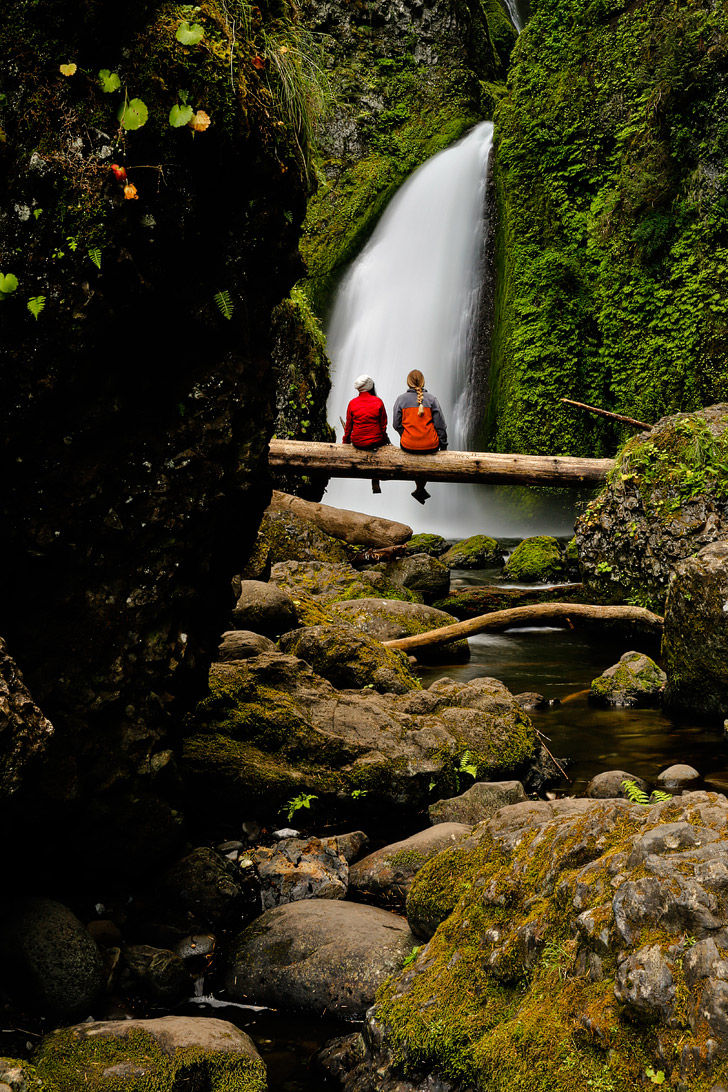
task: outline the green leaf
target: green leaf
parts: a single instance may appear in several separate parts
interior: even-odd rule
[[[227,290],[223,290],[215,294],[214,300],[220,311],[225,318],[231,320],[234,309],[234,305]]]
[[[40,314],[45,306],[46,298],[44,295],[39,295],[28,299],[27,304],[27,309],[36,320],[37,321]]]
[[[0,273],[0,293],[6,295],[15,291],[18,287],[18,279],[13,273],[4,274]]]
[[[113,73],[107,69],[101,69],[98,74],[98,80],[103,92],[108,93],[114,92],[120,88],[121,84],[120,78],[117,73]]]
[[[169,116],[169,122],[172,127],[181,127],[187,125],[193,116],[193,107],[186,105],[176,104],[171,108]]]
[[[90,259],[97,267],[99,270],[101,267],[101,250],[97,248],[93,249],[88,249],[88,256]]]
[[[148,109],[144,102],[137,98],[125,102],[120,108],[117,114],[118,119],[122,128],[130,131],[139,129],[145,124],[148,118]]]
[[[201,41],[204,35],[204,28],[198,24],[189,25],[187,21],[183,20],[176,34],[176,38],[182,45],[196,45]]]

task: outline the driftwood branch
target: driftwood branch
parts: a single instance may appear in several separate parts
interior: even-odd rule
[[[493,612],[413,636],[384,642],[386,646],[408,652],[489,631],[499,631],[513,626],[534,624],[541,625],[556,621],[569,622],[573,624],[615,622],[636,624],[645,629],[659,632],[663,624],[663,618],[641,607],[598,605],[570,603],[545,603],[512,608]]]
[[[274,439],[270,442],[269,465],[273,471],[317,473],[330,477],[375,478],[382,480],[411,480],[422,479],[429,482],[468,482],[557,486],[597,483],[604,481],[614,464],[613,459],[593,459],[562,456],[543,456],[482,452],[444,451],[429,455],[413,455],[392,444],[370,451],[359,450],[350,445]]]
[[[611,419],[621,422],[642,430],[650,430],[653,426],[647,423],[639,421],[630,417],[595,407],[565,398],[561,398],[560,401],[565,404]]]

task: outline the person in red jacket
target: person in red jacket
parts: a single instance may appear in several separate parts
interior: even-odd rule
[[[353,382],[358,394],[348,405],[344,432],[342,443],[346,444],[350,443],[358,449],[371,450],[391,443],[387,434],[387,414],[383,401],[376,395],[374,380],[364,373]],[[372,479],[372,491],[376,493],[381,492],[378,479]]]
[[[396,399],[393,411],[393,426],[400,436],[400,445],[403,450],[415,454],[435,453],[439,450],[447,450],[448,442],[446,423],[438,400],[426,390],[424,376],[419,370],[412,370],[407,377],[407,391]],[[426,490],[426,480],[422,477],[416,476],[416,488],[412,495],[423,505],[430,495]]]

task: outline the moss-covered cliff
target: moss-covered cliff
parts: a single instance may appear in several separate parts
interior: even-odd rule
[[[728,317],[728,154],[726,38],[727,14],[725,0],[678,4],[664,0],[641,0],[627,7],[612,0],[541,0],[514,51],[508,92],[496,112],[497,181],[502,229],[498,243],[499,278],[489,432],[498,449],[597,454],[611,451],[616,437],[610,425],[577,415],[557,402],[564,395],[653,422],[665,414],[725,400],[728,387],[726,356]]]
[[[230,605],[230,577],[244,559],[269,493],[265,459],[274,399],[269,333],[271,312],[301,271],[296,238],[305,207],[305,137],[282,98],[279,60],[295,52],[296,24],[288,4],[206,0],[196,8],[159,0],[135,0],[121,9],[107,1],[14,0],[3,8],[0,50],[11,61],[0,74],[0,311],[3,563],[0,572],[3,633],[33,695],[55,727],[45,779],[26,786],[38,817],[50,800],[58,818],[93,794],[98,812],[84,823],[102,838],[133,820],[122,835],[127,848],[135,825],[153,822],[159,850],[175,821],[153,792],[155,773],[170,766],[162,743],[172,715],[205,689],[207,668]],[[137,112],[120,124],[125,102]]]

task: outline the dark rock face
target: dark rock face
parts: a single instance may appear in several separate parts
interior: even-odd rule
[[[623,448],[610,482],[576,522],[576,539],[583,578],[590,591],[604,599],[617,599],[635,595],[661,612],[670,578],[679,563],[713,542],[728,537],[728,501],[724,488],[724,477],[714,467],[724,461],[728,450],[728,404],[718,404],[697,412],[662,418],[651,430],[632,439]]]
[[[53,727],[33,701],[25,686],[21,675],[13,659],[7,654],[5,642],[0,637],[0,799],[11,796],[20,789],[26,768],[44,754],[53,734]]]
[[[454,847],[425,864],[415,878],[407,906],[410,925],[429,917],[431,941],[380,993],[363,1036],[343,1046],[353,1063],[347,1075],[339,1068],[341,1087],[359,1092],[389,1088],[424,1088],[437,1079],[462,1091],[479,1086],[502,1092],[527,1083],[541,1090],[562,1086],[565,1060],[588,1081],[608,1069],[616,1091],[640,1086],[647,1065],[677,1089],[716,1087],[728,1068],[728,1023],[725,1018],[727,914],[725,902],[727,800],[716,793],[694,792],[647,807],[621,801],[561,800],[553,803],[527,802],[504,808]],[[409,1084],[394,1083],[403,1071]]]
[[[665,693],[665,704],[672,709],[683,709],[714,718],[728,716],[728,538],[703,548],[695,557],[687,558],[678,565],[668,591],[663,642],[663,655],[668,680]]]
[[[174,38],[179,25],[156,4],[131,3],[121,24],[104,3],[86,4],[82,12],[52,0],[30,5],[13,0],[4,10],[0,45],[16,62],[0,76],[5,140],[0,159],[0,227],[6,252],[2,273],[16,275],[19,287],[3,300],[0,315],[3,393],[1,408],[3,563],[0,580],[4,632],[35,699],[55,726],[51,780],[36,788],[59,803],[116,790],[147,792],[150,753],[158,749],[172,713],[202,691],[230,598],[230,577],[243,560],[270,492],[265,463],[273,393],[268,353],[270,312],[300,271],[295,235],[305,206],[299,155],[257,97],[261,87],[242,38],[232,58],[215,54],[214,41],[227,40],[225,5],[205,7],[203,42],[186,49]],[[180,86],[213,120],[207,132],[173,129],[166,121]],[[124,88],[148,107],[149,121],[139,131],[117,134],[116,106]],[[118,69],[123,89],[105,96],[95,76],[101,68]],[[125,167],[138,193],[127,192],[110,167],[112,160]],[[213,297],[227,291],[234,310],[228,322]],[[59,58],[79,63],[72,77],[59,73]],[[43,312],[34,320],[25,304],[43,296]],[[115,820],[99,816],[96,830]]]

